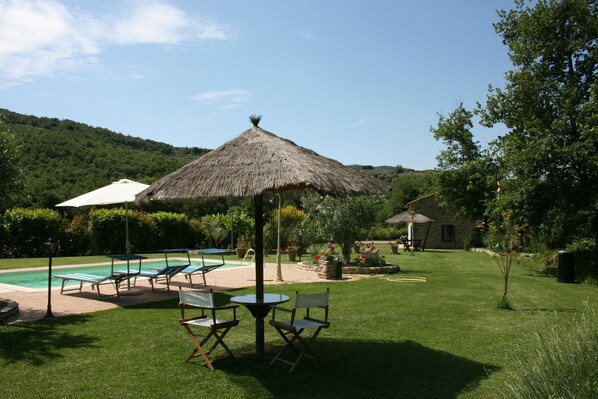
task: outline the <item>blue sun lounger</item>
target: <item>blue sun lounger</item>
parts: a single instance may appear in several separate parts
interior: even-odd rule
[[[129,280],[137,275],[141,272],[141,263],[142,259],[148,259],[142,255],[129,254],[123,255],[112,255],[108,257],[112,258],[111,265],[111,271],[110,275],[104,276],[82,273],[70,273],[53,276],[56,278],[62,279],[61,294],[63,294],[65,285],[68,281],[76,281],[80,282],[79,289],[80,293],[84,283],[89,283],[94,291],[95,289],[98,297],[101,301],[100,285],[107,284],[113,284],[116,290],[116,296],[120,297],[119,287],[122,283]],[[114,270],[114,260],[121,261],[126,261],[127,267],[127,271],[123,270],[123,273]],[[138,267],[131,267],[131,261],[138,261]]]
[[[189,265],[180,272],[189,282],[192,289],[194,284],[193,285],[192,277],[194,274],[198,274],[202,276],[204,286],[207,286],[206,278],[205,275],[210,272],[220,267],[225,265],[224,255],[229,253],[228,250],[213,248],[208,248],[204,249],[175,249],[163,250],[170,252],[186,252]],[[201,254],[202,260],[202,266],[199,267],[191,266],[190,253],[197,254]],[[216,264],[206,264],[205,262],[204,255],[221,255],[221,262]],[[165,267],[155,267],[154,270],[161,270]]]
[[[164,249],[159,252],[164,252],[165,259],[165,266],[161,266],[151,267],[150,270],[141,270],[140,273],[135,276],[134,283],[135,285],[137,277],[147,277],[152,287],[152,292],[156,291],[155,290],[154,282],[158,282],[158,279],[163,278],[165,279],[168,292],[170,289],[170,282],[171,278],[187,269],[191,264],[191,262],[188,249]],[[174,253],[187,253],[187,261],[185,264],[173,265],[169,263],[168,255]],[[124,270],[119,270],[118,273],[128,273]]]
[[[201,254],[202,260],[202,266],[198,268],[194,268],[190,267],[189,270],[184,270],[183,273],[188,280],[193,289],[192,274],[201,274],[203,281],[204,286],[207,286],[206,277],[204,276],[208,273],[225,265],[224,255],[229,253],[229,251],[224,249],[212,248],[202,249],[192,250],[193,253]],[[221,255],[221,262],[216,264],[210,264],[206,265],[204,255]]]

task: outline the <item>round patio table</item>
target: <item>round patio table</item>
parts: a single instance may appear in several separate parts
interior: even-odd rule
[[[280,294],[264,293],[262,298],[258,298],[256,294],[250,294],[231,297],[230,302],[243,305],[251,312],[255,319],[256,331],[256,353],[264,353],[264,318],[270,311],[270,306],[286,302],[289,300],[289,296]]]

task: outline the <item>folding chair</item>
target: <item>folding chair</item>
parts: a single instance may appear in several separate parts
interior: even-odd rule
[[[185,363],[196,356],[201,356],[209,369],[214,372],[213,362],[208,358],[219,345],[229,354],[225,358],[234,358],[233,354],[224,342],[224,338],[231,328],[239,324],[239,322],[236,318],[236,309],[239,305],[233,305],[217,306],[212,290],[209,292],[185,291],[179,288],[181,316],[180,323],[185,329],[193,342],[195,347],[187,356],[184,361]],[[232,309],[233,320],[224,320],[216,318],[216,311]],[[200,316],[186,318],[185,315],[185,308],[195,308],[201,310]],[[200,334],[193,332],[191,327],[203,327],[209,330],[207,334],[202,338]],[[213,337],[216,338],[208,350],[205,350],[206,343]]]
[[[277,330],[286,343],[286,345],[269,364],[272,365],[277,361],[291,365],[290,374],[294,371],[302,361],[306,357],[316,360],[322,366],[324,366],[320,359],[312,350],[311,345],[316,339],[322,328],[327,328],[331,325],[328,321],[329,299],[329,288],[326,292],[318,294],[301,294],[297,291],[293,308],[290,309],[278,306],[271,306],[272,312],[272,318],[269,323]],[[290,320],[280,321],[276,319],[276,311],[283,311],[291,314]],[[323,319],[318,319],[310,316],[310,308],[319,308],[324,310],[316,311],[315,309],[312,313],[316,312],[323,313]],[[281,358],[290,349],[298,356],[292,361]],[[304,330],[310,328],[316,328],[315,332],[308,338],[301,336]],[[305,309],[305,315],[303,319],[297,319],[297,310]],[[300,348],[295,347],[295,343],[299,344]]]

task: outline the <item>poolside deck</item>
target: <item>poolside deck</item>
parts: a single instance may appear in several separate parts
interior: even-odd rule
[[[116,290],[110,285],[102,286],[102,300],[98,300],[96,293],[92,291],[89,285],[85,285],[80,294],[77,290],[67,291],[61,296],[59,284],[53,283],[51,299],[52,312],[55,317],[92,312],[118,307],[163,300],[178,296],[178,287],[191,288],[183,276],[176,276],[171,282],[171,292],[165,291],[165,284],[158,284],[156,292],[152,293],[151,287],[147,279],[143,278],[138,279],[136,287],[142,291],[142,295],[116,297]],[[10,320],[11,323],[23,321],[29,321],[43,318],[46,314],[48,294],[47,289],[22,289],[16,290],[11,286],[0,284],[0,298],[12,300],[19,304],[20,313],[17,317]],[[221,291],[251,286],[255,285],[255,270],[253,265],[226,269],[218,269],[206,275],[208,286],[204,287],[200,284],[194,284],[194,289],[207,289],[211,288],[215,291]],[[326,281],[319,278],[316,272],[300,270],[294,265],[282,264],[282,273],[284,282],[275,282],[276,263],[265,263],[264,268],[264,284],[270,286],[265,289],[269,292],[276,292],[276,288],[271,286],[288,283],[313,282]],[[358,276],[351,276],[346,279],[358,278]]]

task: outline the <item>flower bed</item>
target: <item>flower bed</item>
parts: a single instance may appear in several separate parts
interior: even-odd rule
[[[373,266],[359,266],[352,263],[347,266],[342,266],[342,274],[389,274],[396,273],[400,271],[400,267],[397,265]],[[319,273],[321,272],[321,267],[319,264],[317,265],[308,264],[304,262],[297,263],[297,269],[305,271],[313,271]]]

